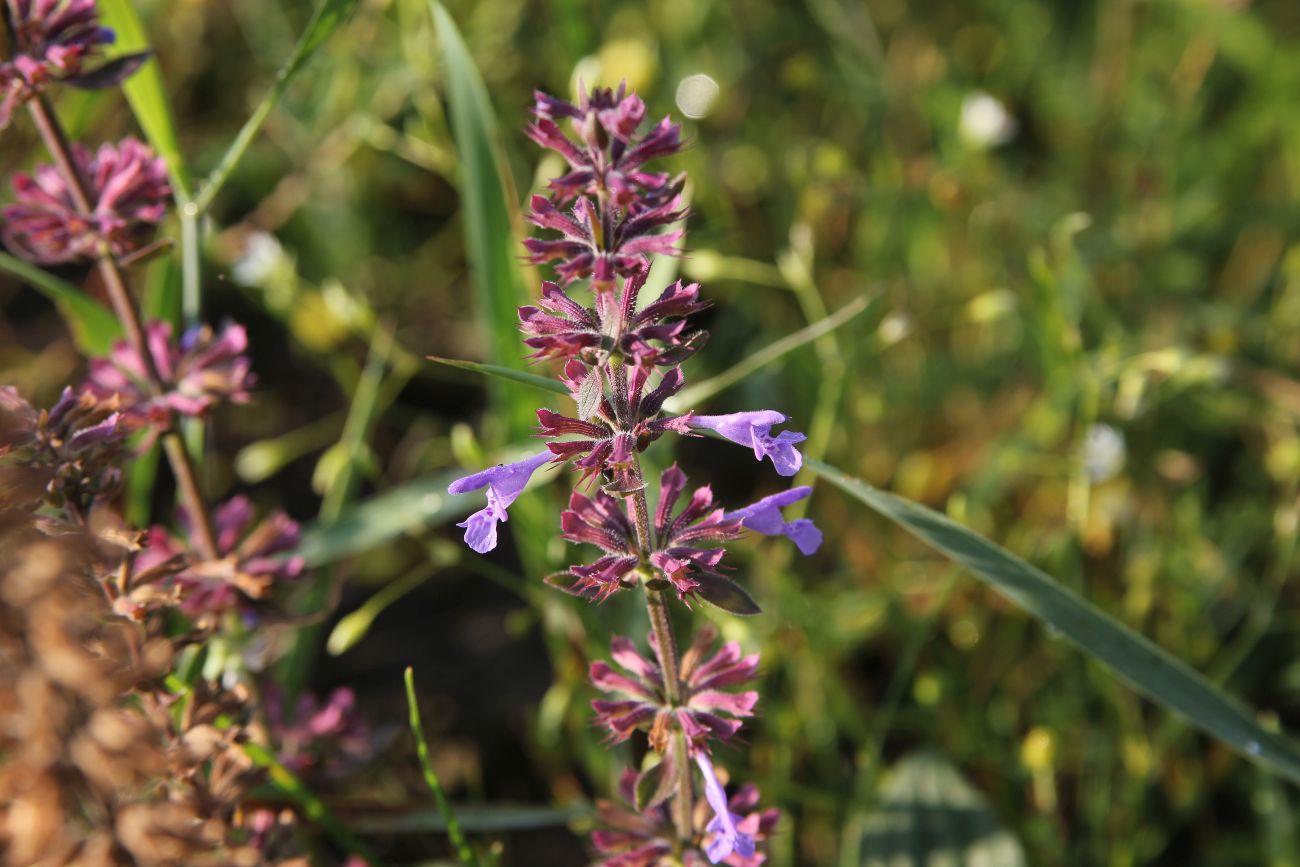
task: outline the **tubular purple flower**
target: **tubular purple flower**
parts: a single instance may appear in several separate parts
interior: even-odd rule
[[[497,546],[497,523],[508,520],[507,509],[522,492],[534,472],[555,457],[549,450],[514,463],[499,465],[454,481],[448,488],[449,494],[461,494],[487,487],[487,506],[457,525],[466,529],[464,537],[466,544],[473,550],[483,555]]]
[[[752,858],[755,854],[755,841],[753,836],[740,830],[737,826],[742,817],[731,811],[725,791],[718,779],[707,753],[701,750],[696,752],[695,757],[704,779],[705,797],[715,815],[705,828],[714,837],[706,843],[706,856],[716,865],[734,853],[744,858]]]
[[[112,30],[99,25],[95,0],[3,0],[3,17],[9,33],[13,56],[6,62],[0,62],[0,130],[7,125],[15,108],[54,81],[89,90],[118,84],[136,70],[147,57],[147,52],[119,58],[88,72],[84,71],[85,62],[101,47],[115,42],[115,35]]]
[[[716,416],[693,416],[690,421],[692,427],[712,430],[735,443],[753,448],[756,459],[760,461],[765,457],[769,457],[779,475],[788,477],[796,474],[802,466],[802,454],[793,446],[806,440],[806,434],[792,431],[784,431],[774,436],[770,433],[772,426],[788,421],[786,415],[770,410],[759,410]]]
[[[148,147],[132,137],[115,146],[106,142],[94,155],[82,146],[73,145],[73,159],[87,187],[92,213],[81,213],[62,173],[52,165],[39,166],[33,175],[17,174],[12,181],[17,203],[0,208],[1,231],[5,244],[19,256],[42,265],[93,260],[107,254],[119,257],[135,252],[147,244],[160,220],[165,216],[171,193],[164,164]]]
[[[809,487],[800,486],[763,498],[748,506],[726,514],[726,520],[740,520],[744,527],[766,535],[783,534],[793,541],[804,555],[811,555],[819,549],[823,538],[822,533],[810,519],[803,518],[787,523],[781,516],[780,509],[809,496],[813,490]]]

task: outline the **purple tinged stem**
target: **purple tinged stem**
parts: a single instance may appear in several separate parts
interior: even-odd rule
[[[194,518],[198,551],[205,559],[214,560],[219,556],[209,506],[202,493],[193,463],[178,431],[171,429],[163,433],[163,446],[185,505]],[[135,307],[120,267],[111,254],[105,253],[99,257],[97,264],[113,309],[132,346],[143,360],[150,390],[160,396],[164,389],[147,342],[139,312]],[[29,111],[49,152],[63,175],[79,208],[89,214],[91,207],[86,184],[76,167],[70,144],[53,110],[44,94],[38,94],[28,102]]]

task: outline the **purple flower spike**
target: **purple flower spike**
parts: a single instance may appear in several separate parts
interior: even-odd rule
[[[82,213],[62,174],[52,165],[39,166],[33,175],[17,174],[12,181],[17,203],[0,208],[4,243],[19,256],[42,265],[93,260],[107,253],[120,258],[143,248],[166,213],[171,194],[164,163],[148,147],[132,137],[115,146],[105,143],[95,154],[76,144],[72,152],[79,172],[86,183],[91,213]]]
[[[752,447],[756,458],[761,461],[765,457],[770,457],[778,474],[787,477],[795,475],[802,466],[802,454],[793,446],[806,440],[806,434],[792,431],[784,431],[774,436],[769,432],[773,426],[787,421],[787,416],[769,409],[716,416],[693,416],[690,421],[691,426],[713,430],[725,438],[739,444]]]
[[[756,532],[768,535],[783,534],[792,540],[804,555],[811,555],[819,549],[823,538],[822,533],[811,520],[805,518],[786,523],[781,515],[780,509],[809,496],[812,489],[806,486],[800,486],[763,498],[748,506],[729,513],[725,516],[727,520],[740,520],[743,526]]]
[[[497,546],[497,523],[508,520],[507,509],[523,491],[533,473],[555,457],[549,450],[518,462],[506,465],[499,465],[457,480],[448,487],[449,494],[461,494],[487,487],[487,506],[456,526],[465,528],[465,542],[473,550],[483,555]]]
[[[730,811],[726,793],[718,779],[707,753],[698,750],[695,757],[704,779],[706,801],[716,814],[706,827],[707,832],[715,836],[706,843],[706,855],[712,863],[717,864],[728,858],[734,853],[744,858],[752,858],[755,854],[755,838],[736,827],[742,817]]]

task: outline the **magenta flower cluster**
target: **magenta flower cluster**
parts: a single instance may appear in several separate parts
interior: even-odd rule
[[[0,408],[8,422],[0,428],[0,454],[26,467],[24,498],[41,497],[85,524],[91,511],[121,480],[121,463],[160,436],[174,435],[181,418],[204,418],[219,402],[247,403],[253,383],[246,330],[238,324],[192,327],[176,338],[169,322],[138,323],[134,340],[118,340],[106,357],[90,359],[85,381],[68,389],[49,411],[37,412],[11,388],[0,389]],[[240,495],[209,511],[206,503],[187,502],[178,512],[179,535],[159,525],[121,543],[127,550],[118,579],[106,586],[118,614],[138,620],[159,609],[179,610],[201,631],[217,628],[228,613],[249,619],[276,589],[302,573],[298,525],[281,511],[258,520],[250,500]],[[64,158],[13,178],[15,202],[0,207],[0,237],[14,254],[41,265],[77,262],[107,264],[114,270],[148,246],[172,199],[165,163],[134,137],[92,150],[56,137],[46,143]],[[104,87],[119,83],[139,67],[146,55],[132,55],[100,63],[95,55],[115,40],[112,32],[100,25],[95,0],[0,0],[10,53],[0,63],[0,129],[8,123],[13,110],[24,103],[44,119],[43,131],[58,121],[37,99],[51,86]]]
[[[592,839],[605,867],[763,863],[759,844],[776,823],[776,812],[757,810],[758,793],[749,785],[729,797],[712,755],[715,745],[729,741],[754,712],[759,693],[750,687],[759,659],[731,641],[715,649],[716,632],[701,628],[684,654],[675,646],[669,602],[706,602],[735,614],[758,614],[759,606],[725,566],[726,546],[747,531],[788,537],[806,555],[817,551],[822,534],[809,519],[786,520],[780,511],[812,493],[808,487],[793,487],[731,511],[719,505],[707,484],[690,491],[686,474],[675,464],[662,473],[652,512],[640,455],[663,435],[698,436],[704,431],[748,448],[785,478],[799,473],[803,433],[777,429],[789,419],[772,409],[709,416],[667,409],[686,381],[681,366],[708,337],[687,319],[706,307],[697,285],[679,281],[646,294],[651,256],[679,254],[682,178],[647,169],[650,160],[674,154],[681,146],[680,128],[668,118],[647,127],[645,103],[622,88],[592,90],[573,103],[538,93],[527,135],[567,160],[569,172],[550,182],[550,195],[532,197],[530,221],[550,234],[525,241],[531,262],[552,264],[558,281],[543,283],[540,300],[518,311],[525,344],[533,358],[565,361],[559,376],[576,405],[570,414],[546,408],[536,411],[546,450],[511,464],[492,467],[452,483],[452,495],[487,488],[487,505],[463,522],[466,543],[480,554],[494,549],[509,507],[543,466],[570,464],[579,481],[560,520],[562,538],[597,549],[597,555],[547,581],[581,598],[601,602],[622,591],[644,589],[651,623],[648,657],[627,637],[614,638],[611,661],[591,664],[590,682],[604,696],[593,703],[597,722],[615,743],[644,735],[651,759],[623,780],[628,807],[602,806],[603,827]]]
[[[80,88],[93,89],[113,86],[128,77],[147,58],[147,54],[132,54],[106,63],[92,70],[85,65],[100,48],[115,41],[115,33],[99,24],[95,0],[5,0],[1,9],[13,56],[0,62],[0,130],[7,126],[15,108],[38,95],[47,85],[56,82]]]

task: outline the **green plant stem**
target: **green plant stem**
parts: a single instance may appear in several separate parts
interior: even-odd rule
[[[678,649],[664,591],[646,587],[646,599],[647,611],[658,648],[667,700],[674,708],[680,704],[682,695]],[[674,818],[679,838],[684,846],[692,839],[693,790],[685,738],[680,732],[674,735],[677,755],[678,792],[674,804]],[[634,492],[630,495],[631,515],[643,561],[647,558],[651,548],[649,515],[644,483],[644,476],[638,459],[634,463]]]
[[[409,714],[409,724],[417,745],[417,752],[424,778],[433,795],[458,859],[463,864],[478,867],[479,861],[469,844],[453,811],[433,767],[422,726],[414,684],[412,667],[407,666],[404,673],[404,678]]]
[[[172,428],[163,433],[164,448],[172,468],[180,495],[193,521],[199,553],[211,561],[220,555],[208,506],[202,494],[194,465],[177,430]],[[146,339],[144,328],[121,269],[111,253],[105,250],[98,260],[98,268],[114,311],[132,348],[142,360],[149,388],[156,395],[161,395],[165,389]],[[53,110],[43,94],[28,102],[29,110],[47,148],[68,185],[76,206],[85,214],[93,210],[87,186],[76,166],[70,144]]]

